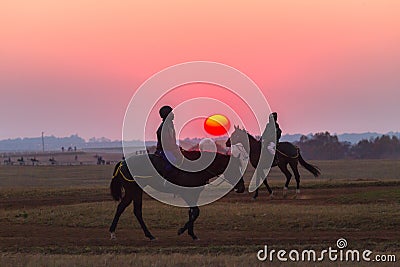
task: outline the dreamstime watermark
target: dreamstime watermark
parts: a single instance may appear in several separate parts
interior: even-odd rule
[[[296,250],[296,249],[287,250],[283,249],[277,250],[273,249],[269,249],[267,244],[262,249],[257,252],[257,259],[260,261],[267,261],[272,262],[276,260],[280,262],[285,262],[289,261],[296,262],[321,262],[325,260],[335,262],[335,261],[346,262],[396,262],[396,255],[392,254],[374,254],[371,250],[365,249],[366,250],[347,249],[347,240],[343,238],[339,238],[336,243],[336,247],[330,247],[321,251],[318,251],[311,249]]]
[[[156,120],[150,120],[151,116],[158,112],[160,105],[170,105],[168,95],[175,90],[182,90],[185,86],[193,84],[206,84],[222,88],[244,105],[247,109],[241,109],[229,100],[223,101],[219,97],[209,96],[188,97],[184,99],[185,95],[191,95],[186,91],[179,95],[179,99],[183,99],[180,103],[173,106],[175,131],[179,133],[187,123],[198,118],[206,119],[213,114],[223,114],[228,117],[231,123],[236,123],[246,128],[250,125],[255,125],[259,134],[263,131],[268,121],[268,116],[271,112],[268,102],[259,88],[248,76],[236,69],[227,65],[215,62],[197,61],[174,65],[158,72],[144,82],[135,92],[126,110],[122,131],[123,135],[122,140],[124,156],[128,167],[137,184],[148,194],[154,198],[167,204],[183,207],[189,207],[205,205],[217,200],[230,192],[243,175],[247,166],[239,166],[231,160],[224,173],[206,185],[197,187],[186,187],[171,183],[160,176],[146,155],[140,156],[135,156],[135,148],[132,144],[132,140],[143,140],[143,147],[146,147],[146,136],[156,136],[154,127],[148,127]],[[213,162],[214,158],[210,153],[202,153],[199,160],[173,162],[166,153],[167,160],[178,169],[187,172],[197,172],[205,170]],[[265,158],[262,168],[269,171],[274,155],[266,149],[262,149],[260,157]],[[264,180],[266,176],[258,177],[255,172],[249,184],[249,192],[254,191]],[[272,135],[265,138],[266,143],[275,142],[275,130]],[[229,136],[233,129],[225,129]],[[240,171],[233,173],[238,167]],[[216,149],[211,153],[217,153]]]

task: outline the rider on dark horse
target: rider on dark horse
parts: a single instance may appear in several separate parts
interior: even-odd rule
[[[164,106],[159,109],[159,114],[162,119],[162,122],[157,130],[157,145],[155,154],[160,156],[164,159],[165,163],[165,176],[170,177],[176,173],[177,169],[172,166],[178,164],[178,159],[181,159],[180,147],[176,143],[176,133],[174,127],[173,121],[174,117],[173,109],[169,106]]]
[[[267,139],[267,137],[272,135],[275,127],[276,134],[275,150],[277,147],[282,134],[282,130],[281,130],[277,121],[277,114],[278,113],[274,112],[269,115],[269,122],[268,122],[264,131],[261,137],[262,142],[263,141]],[[276,155],[275,155],[273,163],[273,165],[277,165],[278,164]],[[270,144],[265,144],[265,148],[266,147]]]

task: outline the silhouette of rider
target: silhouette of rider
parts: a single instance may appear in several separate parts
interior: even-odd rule
[[[277,147],[282,134],[282,130],[281,130],[279,125],[277,121],[277,114],[278,113],[274,112],[269,115],[269,122],[268,122],[264,131],[261,137],[262,141],[266,140],[269,135],[270,137],[273,133],[275,127],[276,140],[275,141],[275,148]],[[279,162],[277,162],[276,153],[275,155],[273,165],[275,165]],[[269,145],[270,144],[265,144],[265,147],[268,147]]]
[[[276,140],[275,144],[277,145],[281,137],[282,131],[277,121],[277,114],[278,113],[274,112],[269,115],[269,122],[268,122],[264,131],[262,135],[262,140],[265,140],[269,134],[270,135],[274,133],[272,132],[274,128],[273,125],[275,125],[276,136]]]
[[[159,109],[159,114],[162,119],[162,121],[157,131],[157,141],[156,154],[160,155],[164,159],[166,163],[165,169],[166,171],[166,175],[169,176],[171,175],[174,169],[172,164],[176,165],[180,154],[180,147],[176,143],[176,134],[173,122],[174,116],[173,109],[169,106],[164,106]]]

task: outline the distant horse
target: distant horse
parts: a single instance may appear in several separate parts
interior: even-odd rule
[[[97,159],[97,165],[105,165],[105,161],[100,155]]]
[[[25,162],[23,157],[21,155],[21,158],[18,158],[17,161],[18,161],[20,165],[25,165]]]
[[[10,157],[7,159],[6,159],[3,161],[5,165],[13,165],[13,163]]]
[[[296,194],[300,194],[300,175],[297,167],[299,163],[316,177],[320,176],[320,172],[319,168],[306,162],[302,157],[300,153],[300,149],[296,146],[288,142],[279,142],[276,149],[277,164],[271,166],[271,167],[278,166],[281,171],[286,175],[286,182],[284,188],[284,197],[286,195],[292,175],[288,169],[287,165],[289,164],[294,174],[297,183]],[[226,142],[226,146],[229,147],[236,144],[241,143],[248,154],[250,158],[250,162],[254,168],[257,168],[260,158],[261,150],[262,146],[261,141],[256,139],[245,130],[235,126],[235,130]],[[268,183],[266,177],[263,182],[270,194],[271,199],[273,196],[273,192]],[[258,187],[253,198],[255,200],[258,196]]]
[[[130,173],[126,161],[121,161],[115,166],[114,173],[110,186],[111,194],[114,200],[120,201],[112,223],[109,230],[111,234],[111,240],[116,238],[115,232],[119,218],[123,212],[130,204],[133,200],[134,206],[134,213],[144,232],[145,236],[151,240],[155,239],[146,226],[142,217],[142,198],[143,190],[134,179],[141,179],[140,183],[144,183],[161,192],[172,192],[170,187],[161,181],[161,179],[145,178],[139,178],[137,177],[150,176],[155,177],[164,172],[165,162],[161,157],[153,154],[135,156],[128,158],[129,166],[132,173]],[[236,192],[241,193],[245,191],[244,183],[240,169],[240,159],[223,154],[216,153],[213,161],[205,169],[195,172],[189,172],[176,169],[174,177],[165,179],[176,185],[188,187],[200,187],[199,190],[191,191],[191,196],[180,196],[187,202],[186,197],[198,199],[203,186],[207,184],[209,180],[224,173],[227,181],[233,184],[228,177],[242,177],[235,186]],[[198,206],[189,207],[189,220],[183,227],[178,230],[178,235],[183,234],[187,229],[189,235],[194,240],[198,239],[194,232],[194,223],[200,214],[200,210]],[[187,151],[183,151],[185,158],[192,160],[196,160],[202,155],[210,153],[211,152]],[[227,166],[230,160],[233,162]],[[121,193],[124,188],[124,195]]]
[[[51,164],[52,165],[58,164],[57,163],[57,162],[54,157],[51,157],[49,160],[49,161]]]
[[[33,166],[36,164],[34,163],[38,164],[39,160],[35,159],[37,158],[35,157],[30,159],[32,163]]]

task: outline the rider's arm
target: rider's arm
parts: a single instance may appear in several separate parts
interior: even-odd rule
[[[166,130],[163,142],[163,148],[167,150],[174,150],[179,148],[177,144],[176,143],[176,135],[172,125],[172,127],[167,129]]]

